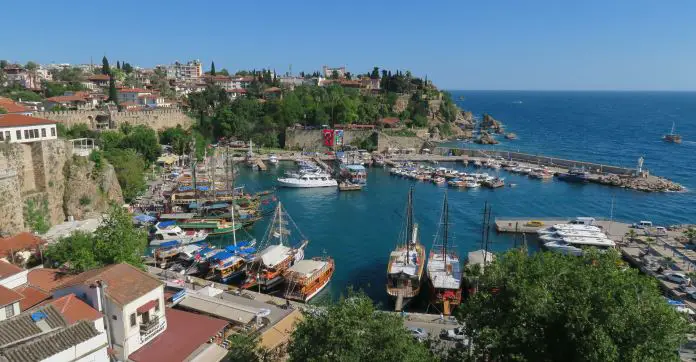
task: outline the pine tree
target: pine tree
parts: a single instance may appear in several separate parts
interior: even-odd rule
[[[215,66],[214,61],[211,64],[211,69],[210,74],[213,76],[217,75],[216,74]]]
[[[113,76],[110,76],[109,81],[109,99],[107,100],[114,102],[114,103],[118,103],[118,97],[114,79]]]
[[[111,73],[109,64],[108,60],[105,55],[102,60],[103,65],[101,70],[102,74],[108,75]]]

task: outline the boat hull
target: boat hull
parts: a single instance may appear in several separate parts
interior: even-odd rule
[[[279,186],[289,188],[309,188],[332,187],[337,187],[338,185],[337,180],[329,180],[321,182],[314,182],[310,183],[300,182],[295,181],[286,179],[280,179],[280,177],[277,181]]]

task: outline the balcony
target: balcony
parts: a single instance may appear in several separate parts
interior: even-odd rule
[[[146,323],[140,324],[140,331],[141,343],[144,343],[155,335],[162,331],[166,328],[166,321],[164,318],[160,319],[159,317],[153,317]]]

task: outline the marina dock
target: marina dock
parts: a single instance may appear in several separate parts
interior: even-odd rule
[[[330,174],[333,174],[334,171],[332,167],[319,157],[313,157],[312,160],[314,162],[320,166],[324,171]]]
[[[557,224],[567,223],[574,218],[563,218],[559,217],[553,218],[532,218],[528,217],[524,218],[502,217],[504,218],[496,218],[494,222],[496,231],[502,233],[535,233],[540,229],[548,227]],[[607,234],[609,238],[616,242],[623,242],[626,234],[630,229],[630,224],[616,221],[606,220],[600,218],[596,218],[595,225],[601,227]]]

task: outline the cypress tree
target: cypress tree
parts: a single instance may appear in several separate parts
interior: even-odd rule
[[[114,79],[113,76],[110,76],[109,81],[109,96],[108,100],[113,102],[117,104],[118,102],[118,97]]]
[[[120,61],[117,61],[117,69],[120,70],[121,70],[121,65]]]
[[[109,64],[108,60],[105,55],[102,60],[103,65],[101,70],[102,74],[108,75],[111,73]]]
[[[214,61],[211,64],[211,69],[210,74],[213,76],[217,75],[216,74],[215,66]]]

